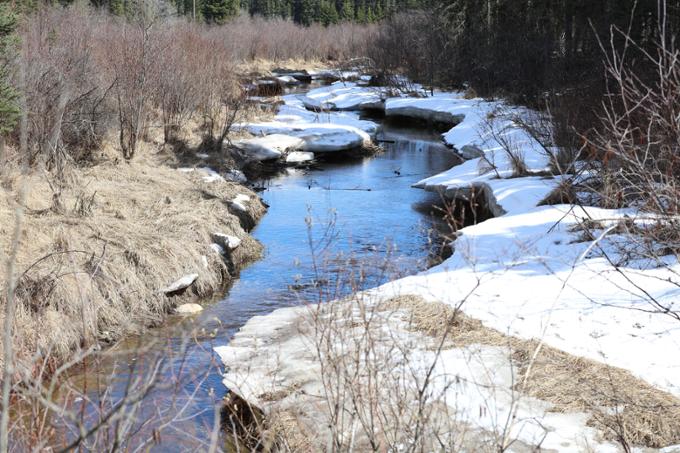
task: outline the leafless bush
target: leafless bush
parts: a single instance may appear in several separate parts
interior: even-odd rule
[[[501,110],[488,114],[481,127],[480,133],[490,141],[497,144],[500,148],[500,154],[506,157],[512,171],[511,177],[519,177],[526,176],[530,173],[525,160],[525,156],[522,147],[523,143],[516,139],[515,132],[519,130],[518,126],[513,120],[513,115]],[[495,150],[490,152],[482,154],[480,162],[480,173],[488,173],[493,171],[497,177],[502,177],[499,171],[501,165]]]
[[[37,11],[22,29],[22,57],[26,71],[25,96],[28,115],[28,126],[29,164],[41,159],[51,168],[61,172],[68,161],[79,161],[90,156],[91,151],[99,145],[103,130],[103,99],[108,91],[94,55],[98,30],[102,18],[85,10],[74,8],[68,10],[45,8]]]
[[[230,51],[229,56],[232,61],[250,61],[260,59],[276,61],[294,60],[341,61],[365,55],[367,46],[377,26],[346,23],[325,27],[319,24],[303,27],[295,24],[291,21],[278,18],[266,19],[259,17],[250,17],[245,15],[237,18],[223,27],[213,29],[211,33],[222,40]]]
[[[448,44],[443,38],[441,18],[437,14],[436,8],[431,10],[396,14],[381,24],[375,37],[370,43],[368,54],[373,63],[375,72],[388,84],[409,91],[409,87],[400,87],[406,80],[402,75],[406,75],[411,79],[428,85],[433,89],[435,84],[442,82],[436,78],[436,65],[440,64],[439,60],[443,54],[444,49]]]
[[[680,113],[680,52],[676,47],[673,37],[666,34],[666,28],[663,22],[656,33],[656,50],[647,50],[631,39],[627,31],[613,28],[609,47],[603,46],[607,76],[610,82],[601,120],[601,127],[588,138],[588,148],[593,166],[600,176],[600,182],[606,186],[599,190],[604,206],[633,206],[665,216],[674,216],[680,213],[680,129],[677,124]],[[623,40],[625,44],[622,48],[615,45],[616,40]]]
[[[131,159],[136,152],[138,143],[144,133],[149,113],[149,108],[153,93],[152,87],[159,85],[161,69],[159,65],[160,55],[166,50],[160,38],[159,28],[161,19],[153,9],[148,11],[140,9],[133,23],[120,23],[115,27],[109,28],[108,41],[110,48],[108,56],[110,74],[113,79],[113,94],[116,101],[119,126],[119,144],[125,159]]]

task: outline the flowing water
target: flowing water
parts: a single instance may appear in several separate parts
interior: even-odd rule
[[[154,390],[139,408],[137,416],[150,421],[141,431],[151,431],[157,424],[158,414],[174,417],[173,423],[163,430],[152,447],[158,451],[204,450],[215,421],[215,413],[227,391],[221,381],[219,361],[212,350],[214,346],[227,344],[234,333],[253,316],[264,315],[280,307],[344,295],[358,287],[371,287],[396,277],[417,272],[428,266],[432,251],[437,249],[437,234],[447,229],[435,207],[440,201],[436,195],[410,187],[414,182],[449,168],[459,162],[452,151],[442,145],[438,134],[385,126],[379,137],[384,141],[385,152],[371,157],[337,158],[320,162],[312,168],[293,168],[255,184],[265,189],[259,195],[271,207],[252,233],[265,247],[264,257],[241,271],[239,277],[223,297],[206,304],[206,309],[193,321],[173,319],[161,328],[150,331],[142,338],[132,338],[105,354],[109,357],[74,377],[81,389],[86,386],[93,400],[100,398],[103,387],[116,399],[122,395],[130,378],[148,374],[150,360],[130,354],[116,352],[151,343],[150,338],[158,340],[151,352],[162,355],[168,366],[160,382],[175,382],[171,388],[161,386]],[[106,382],[99,382],[110,373],[112,377]],[[186,334],[192,329],[198,329],[192,337]]]

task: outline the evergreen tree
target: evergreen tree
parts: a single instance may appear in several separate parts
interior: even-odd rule
[[[204,19],[209,23],[219,24],[223,24],[229,19],[238,15],[240,6],[240,0],[203,0],[202,11]]]
[[[15,32],[17,24],[17,19],[11,8],[10,4],[3,1],[0,5],[0,146],[2,146],[2,142],[5,135],[13,130],[19,117],[19,109],[17,105],[17,93],[10,81],[10,73],[11,65],[14,59],[16,40]]]
[[[295,22],[302,24],[307,26],[314,22],[316,18],[316,7],[315,3],[318,4],[318,0],[295,0],[293,12],[293,18]]]
[[[354,20],[354,6],[352,0],[343,0],[341,8],[339,14],[341,20],[349,22]]]
[[[339,20],[339,16],[336,10],[335,5],[327,0],[321,0],[318,6],[316,21],[326,26],[337,23]]]

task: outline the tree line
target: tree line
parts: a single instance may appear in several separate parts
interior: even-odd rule
[[[316,23],[327,25],[348,22],[363,24],[377,22],[397,12],[415,9],[423,6],[425,0],[170,0],[174,14],[213,24],[221,24],[244,12],[256,17],[289,19],[298,24],[309,25]],[[115,15],[129,15],[134,9],[135,0],[91,0],[96,6],[108,8]]]
[[[531,104],[541,100],[546,93],[566,94],[573,92],[580,97],[588,99],[603,93],[607,81],[604,69],[605,51],[613,45],[615,49],[621,49],[628,39],[639,47],[628,50],[628,57],[633,65],[644,49],[654,51],[660,24],[665,24],[666,39],[671,40],[680,29],[680,0],[567,0],[432,0],[427,7],[415,12],[389,17],[383,23],[378,40],[371,55],[378,65],[390,70],[405,71],[420,81],[441,86],[460,87],[469,86],[482,95],[506,94],[518,101]]]

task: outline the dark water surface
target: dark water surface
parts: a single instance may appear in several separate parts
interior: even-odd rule
[[[344,295],[356,287],[371,287],[396,277],[414,273],[428,267],[428,256],[436,246],[437,232],[446,229],[433,206],[439,203],[438,196],[410,187],[414,182],[452,167],[458,161],[451,151],[442,145],[437,134],[385,127],[379,138],[386,140],[384,153],[371,157],[349,159],[339,156],[310,169],[290,169],[257,185],[267,188],[260,195],[270,208],[252,234],[265,246],[264,258],[243,270],[224,298],[206,304],[206,309],[193,321],[171,320],[167,325],[149,332],[142,338],[133,338],[105,354],[109,357],[73,379],[81,388],[86,385],[94,401],[101,398],[101,388],[107,388],[113,400],[120,399],[130,378],[149,375],[148,364],[155,353],[162,355],[169,365],[160,380],[161,384],[133,415],[142,420],[149,420],[149,425],[142,428],[139,440],[146,437],[161,419],[175,418],[159,434],[160,443],[148,446],[157,451],[206,451],[215,420],[215,412],[227,390],[221,382],[219,360],[211,348],[229,343],[234,333],[253,316],[266,314],[280,307]],[[159,340],[150,353],[138,357],[123,353],[115,359],[116,352],[151,343],[151,338]],[[105,382],[97,382],[110,374],[114,368],[113,378]],[[193,329],[198,329],[193,337],[186,334]],[[174,382],[174,386],[167,388],[165,382]]]

